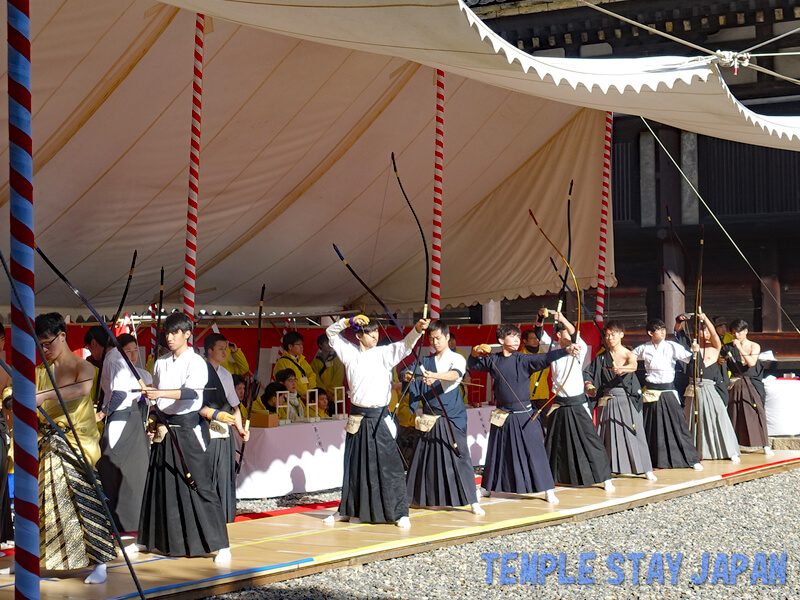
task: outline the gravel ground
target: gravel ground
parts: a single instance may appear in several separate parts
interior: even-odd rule
[[[759,599],[800,598],[800,527],[796,503],[800,486],[800,469],[724,488],[719,488],[595,519],[469,543],[407,557],[340,569],[215,597],[220,600],[280,599],[285,600],[323,600],[501,598],[559,599],[563,598],[612,599],[755,598]],[[500,560],[495,561],[492,584],[487,584],[487,561],[481,558],[482,553],[533,553],[565,554],[566,577],[576,577],[580,553],[595,553],[594,584],[559,583],[557,571],[545,577],[545,584],[500,584]],[[732,585],[693,584],[690,577],[699,572],[704,552],[711,553],[710,573],[717,553],[747,555],[749,565]],[[757,552],[786,554],[785,584],[767,585],[750,581]],[[632,560],[623,561],[624,582],[614,586],[606,581],[615,574],[606,567],[606,559],[613,553],[644,553],[639,570],[640,584],[632,584]],[[645,581],[654,555],[684,553],[675,584],[671,583],[666,562],[663,571],[665,583]],[[520,575],[520,558],[508,561],[514,569],[513,578]]]

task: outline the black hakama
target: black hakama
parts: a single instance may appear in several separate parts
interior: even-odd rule
[[[139,404],[130,408],[114,411],[108,416],[106,425],[100,439],[101,456],[96,466],[106,494],[109,507],[120,532],[136,531],[138,527],[144,491],[147,475],[150,444],[144,425],[144,416]],[[118,421],[124,421],[125,425],[120,437],[112,448],[108,445],[109,424]]]
[[[728,414],[739,442],[742,446],[753,447],[764,447],[769,445],[769,441],[764,401],[753,379],[747,376],[743,376],[734,382],[729,392]]]
[[[226,525],[219,498],[212,487],[209,460],[193,429],[199,424],[207,447],[209,442],[207,422],[196,411],[182,415],[163,415],[169,423],[186,465],[196,484],[196,491],[190,487],[171,434],[167,433],[161,442],[153,444],[138,533],[138,542],[146,547],[148,551],[157,550],[169,556],[200,556],[229,546]]]
[[[553,404],[554,409],[550,414],[550,421],[546,443],[546,448],[552,473],[556,483],[577,487],[594,485],[611,479],[611,471],[606,450],[584,405],[587,400],[584,394],[571,397],[556,397]]]
[[[487,456],[481,485],[485,490],[521,494],[541,492],[555,488],[555,484],[545,448],[539,419],[531,420],[534,413],[526,411],[510,413],[501,427],[491,426],[488,443]]]
[[[234,522],[236,515],[236,503],[235,446],[230,425],[212,421],[209,425],[211,439],[207,447],[211,472],[211,479],[212,487],[218,495],[226,521],[230,523]],[[225,388],[215,366],[207,361],[208,381],[208,387],[203,393],[203,405],[212,409],[233,414],[236,409],[228,402]]]
[[[235,443],[229,427],[225,425],[228,430],[228,437],[211,438],[207,452],[211,466],[211,480],[212,486],[219,498],[225,518],[228,523],[234,522],[236,516],[235,473]]]
[[[469,452],[466,433],[467,421],[466,410],[461,388],[447,382],[435,382],[433,387],[415,379],[409,387],[410,394],[409,409],[414,414],[419,406],[425,415],[435,415],[439,417],[431,430],[427,432],[418,432],[418,439],[407,477],[407,490],[410,503],[417,506],[464,506],[478,503],[475,481],[474,469]],[[465,371],[465,359],[448,350],[438,359],[434,354],[421,359],[421,366],[429,372]],[[458,448],[458,456],[453,447],[453,440]],[[408,369],[416,371],[416,366]]]
[[[429,432],[421,432],[407,476],[407,491],[410,504],[418,506],[464,506],[478,503],[474,469],[469,453],[466,433],[454,424],[451,429],[461,456],[456,455],[452,445],[446,419],[441,415]]]
[[[409,515],[403,463],[394,437],[383,419],[389,414],[386,407],[368,408],[351,405],[351,415],[363,415],[358,431],[353,434],[347,432],[345,442],[344,471],[341,501],[339,509],[340,515],[359,519],[363,522],[376,523],[393,523]]]
[[[8,454],[8,445],[6,441],[6,437],[8,430],[4,419],[0,415],[0,458],[4,459],[0,463],[0,476],[4,477],[0,483],[0,490],[2,490],[2,494],[0,494],[0,542],[9,542],[14,540],[14,532],[11,514],[11,505],[8,482],[8,477],[12,464],[12,460]]]
[[[563,348],[543,354],[523,354],[515,352],[508,356],[501,354],[492,354],[479,358],[470,356],[466,364],[470,370],[484,371],[490,373],[493,379],[493,389],[498,409],[510,413],[501,428],[491,425],[482,485],[485,490],[522,494],[539,492],[553,489],[555,485],[544,444],[540,415],[534,420],[530,420],[536,412],[531,410],[530,391],[530,378],[533,373],[543,369],[567,354]]]
[[[698,454],[688,428],[677,393],[674,389],[663,389],[657,402],[645,402],[643,408],[643,417],[646,435],[653,467],[658,468],[688,468],[700,462]],[[672,384],[647,384],[650,389],[656,390]]]

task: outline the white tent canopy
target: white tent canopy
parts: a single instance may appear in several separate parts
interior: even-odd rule
[[[713,63],[683,59],[609,60],[535,59],[504,43],[459,2],[419,0],[411,3],[341,1],[297,2],[170,1],[171,6],[147,0],[37,0],[32,6],[34,137],[34,199],[37,242],[87,297],[103,308],[117,305],[134,247],[140,252],[127,310],[140,310],[156,296],[159,268],[164,264],[173,305],[179,302],[183,266],[195,10],[214,16],[213,31],[206,34],[200,171],[197,306],[221,309],[255,305],[262,282],[267,284],[267,306],[306,309],[337,308],[357,300],[364,293],[332,252],[336,242],[350,263],[393,309],[420,308],[425,277],[419,233],[391,172],[390,153],[395,151],[401,178],[430,238],[435,96],[433,66],[446,70],[444,212],[442,306],[545,293],[559,285],[547,257],[555,255],[526,216],[530,207],[557,245],[566,249],[566,193],[573,178],[573,267],[583,287],[596,285],[605,110],[636,114],[699,133],[780,148],[798,148],[798,120],[760,117],[741,106],[730,94]],[[76,299],[37,261],[37,307],[75,307]],[[607,280],[613,283],[613,240],[610,236]],[[7,218],[9,189],[6,175],[0,197]]]

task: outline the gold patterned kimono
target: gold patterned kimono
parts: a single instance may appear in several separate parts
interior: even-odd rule
[[[42,568],[50,570],[64,570],[82,568],[98,563],[105,563],[116,557],[111,527],[97,492],[92,486],[80,459],[73,431],[65,431],[68,444],[53,429],[43,415],[39,412],[39,460],[40,550],[40,563]],[[67,409],[91,468],[100,457],[99,436],[91,395],[65,402]],[[62,431],[68,430],[68,421],[56,398],[45,402],[42,407]],[[37,391],[53,389],[46,371],[42,365],[36,368]]]

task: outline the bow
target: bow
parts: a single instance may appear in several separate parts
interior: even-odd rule
[[[571,260],[572,244],[571,217],[571,197],[574,183],[574,179],[571,179],[569,189],[567,203],[567,221],[568,243],[568,256],[567,261]],[[563,276],[561,276],[551,257],[550,261],[562,281],[562,286],[558,296],[556,311],[560,313],[566,299],[567,285],[566,270]],[[534,386],[533,396],[535,396],[543,374],[543,370],[538,373]],[[554,339],[554,335],[549,341],[547,352],[552,350]]]
[[[43,361],[43,367],[49,379],[65,417],[69,428],[73,433],[76,450],[66,437],[66,433],[56,424],[42,406],[38,406],[38,411],[43,415],[55,432],[66,444],[82,467],[89,483],[96,493],[111,527],[113,536],[121,549],[125,561],[140,598],[145,600],[145,595],[132,564],[124,549],[122,539],[113,516],[107,502],[106,497],[89,462],[65,402],[58,387],[54,374],[36,334],[33,319],[26,313],[15,282],[4,256],[0,250],[0,261],[9,281],[10,287],[23,314],[24,320],[36,347],[37,352]],[[3,367],[10,375],[10,370],[3,362]],[[97,319],[106,328],[104,319]],[[34,247],[41,253],[37,246]],[[124,354],[120,348],[120,353]]]
[[[704,248],[704,227],[701,225],[700,234],[700,246],[698,264],[698,269],[695,294],[694,319],[694,336],[693,343],[697,345],[699,330],[699,314],[701,311],[700,301],[701,303]],[[698,351],[695,356],[693,373],[694,413],[696,430],[700,432],[698,397],[698,387],[697,383],[698,377],[702,377],[702,373],[704,368],[705,352]],[[702,435],[698,434],[696,442],[702,441]],[[702,450],[698,448],[699,455],[702,455]]]
[[[123,294],[118,307],[111,321],[111,327],[115,326],[123,309],[124,305],[129,289],[133,275],[138,254],[138,250],[134,250],[132,260]],[[100,407],[99,405],[102,386],[98,384],[93,399],[93,406],[99,411]],[[102,370],[102,364],[105,358],[109,346],[105,344],[102,350],[100,363],[101,365],[100,369]]]
[[[395,316],[378,296],[354,270],[347,261],[335,243],[334,242],[333,248],[343,264],[346,266],[349,271],[368,293],[373,297],[389,316],[393,324],[402,332],[404,331],[397,321]]]
[[[425,257],[425,293],[423,303],[422,319],[426,319],[427,315],[430,286],[430,260],[427,242],[423,229],[415,211],[403,187],[396,164],[394,152],[391,155],[392,166],[399,186],[405,200],[414,218],[421,236]],[[445,407],[437,393],[435,396],[438,402],[447,423],[450,441],[456,455],[460,458],[460,453],[452,429],[452,424],[447,414]],[[420,357],[422,346],[421,341],[415,353],[415,360],[414,375],[416,375],[420,365]],[[408,390],[409,381],[399,397],[402,398]]]
[[[258,310],[257,331],[257,342],[256,361],[254,366],[252,383],[247,395],[247,404],[246,408],[247,416],[244,426],[245,431],[249,431],[252,408],[255,399],[258,394],[260,386],[258,379],[258,373],[260,358],[263,306],[266,286],[264,283],[261,290]],[[243,438],[241,448],[239,452],[239,460],[235,466],[235,476],[239,474],[243,463],[244,455],[247,442]]]
[[[162,265],[160,273],[160,280],[159,297],[157,309],[156,324],[156,333],[152,352],[154,364],[159,357],[158,354],[160,346],[161,322],[161,317],[163,306],[164,280],[164,268]]]
[[[546,240],[564,262],[569,273],[573,281],[575,288],[576,297],[578,301],[578,313],[575,328],[575,335],[576,339],[580,337],[581,317],[581,313],[580,306],[581,302],[579,285],[576,277],[568,259],[562,254],[540,226],[532,211],[529,208],[529,214],[534,224]],[[564,386],[577,359],[574,354],[572,360],[562,383],[559,387],[533,417],[535,419],[538,414],[552,402]]]
[[[602,368],[614,369],[614,359],[605,340],[605,335],[603,329],[597,321],[595,317],[591,316],[591,312],[582,300],[579,305],[588,312],[592,322],[598,330],[600,337],[600,341],[607,355],[611,361],[611,366]],[[627,396],[631,411],[631,417],[635,408],[631,398],[631,394],[621,377],[617,376]],[[571,291],[566,281],[566,278],[561,276],[558,271],[554,261],[550,257],[550,261],[557,274],[562,280],[568,292]],[[630,431],[635,435],[637,435],[635,424],[631,418],[631,423],[629,427]]]
[[[69,287],[87,308],[92,313],[108,335],[110,339],[119,352],[134,378],[138,381],[141,388],[146,387],[134,365],[130,360],[117,338],[109,328],[106,323],[89,301],[48,258],[37,244],[34,248],[52,271]],[[172,429],[166,421],[166,418],[160,410],[156,410],[155,413],[165,426],[175,448],[187,483],[192,490],[197,491],[197,485],[186,464],[177,439]]]
[[[137,259],[138,251],[134,250],[131,264],[127,280],[121,300],[116,312],[112,320],[112,326],[115,325],[123,309],[126,298],[127,298]]]

